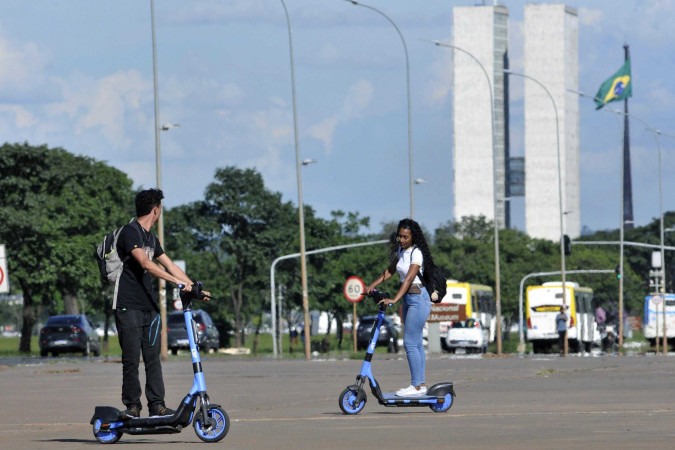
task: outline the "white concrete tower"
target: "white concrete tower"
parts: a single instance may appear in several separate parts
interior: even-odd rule
[[[503,6],[492,6],[454,7],[453,11],[452,44],[470,53],[482,64],[490,79],[489,86],[481,67],[471,57],[459,51],[453,51],[453,119],[454,133],[453,137],[454,159],[454,219],[458,221],[465,216],[483,215],[490,220],[494,219],[495,209],[493,164],[497,163],[497,216],[498,224],[503,228],[505,223],[504,202],[500,200],[505,197],[504,76],[503,71],[508,43],[508,10]],[[493,90],[496,137],[493,153],[493,139],[491,117],[490,86]]]
[[[553,98],[558,113],[560,160],[562,179],[562,208],[559,201],[558,155],[555,112],[551,99],[543,88],[532,80],[524,79],[525,139],[525,221],[527,234],[532,237],[552,240],[557,242],[561,239],[560,212],[564,212],[563,233],[573,238],[580,236],[579,135],[579,98],[567,89],[578,90],[578,18],[576,10],[562,4],[529,4],[525,6],[524,74],[533,77],[546,87]],[[517,80],[515,76],[511,78],[511,85]]]

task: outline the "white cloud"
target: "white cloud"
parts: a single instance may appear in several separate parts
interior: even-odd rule
[[[48,53],[39,48],[36,44],[30,42],[22,43],[15,42],[0,35],[0,82],[1,90],[15,95],[17,90],[21,93],[31,92],[37,86],[42,85],[45,81],[44,69],[50,59]]]
[[[371,82],[361,79],[351,86],[348,91],[339,112],[332,116],[326,118],[317,124],[313,125],[308,128],[307,133],[312,137],[323,142],[325,151],[329,155],[332,151],[332,142],[335,129],[340,124],[356,118],[361,117],[364,111],[369,105],[373,99],[374,88]]]
[[[332,140],[336,126],[338,125],[339,121],[338,116],[332,116],[315,125],[311,126],[308,130],[308,134],[318,140],[323,142],[326,153],[331,153],[332,149]]]
[[[203,0],[199,2],[182,2],[182,8],[177,8],[165,14],[169,22],[184,25],[195,25],[213,23],[219,23],[253,21],[260,23],[260,21],[276,21],[281,23],[283,12],[281,4],[257,1],[243,0],[232,0],[225,3],[218,0]],[[156,14],[161,15],[161,10]]]
[[[580,7],[578,11],[579,22],[584,26],[592,27],[596,29],[599,29],[605,19],[604,13],[600,10],[583,7]]]
[[[360,80],[350,87],[341,110],[340,114],[342,121],[358,117],[361,115],[363,111],[371,102],[374,90],[373,85],[368,81],[364,80]]]
[[[447,100],[451,90],[452,84],[452,69],[453,71],[452,57],[453,51],[445,47],[437,47],[431,67],[431,78],[426,89],[427,92],[425,96],[430,104],[435,105],[443,104]],[[442,42],[449,42],[448,38]]]
[[[16,128],[23,129],[27,129],[36,125],[37,119],[32,113],[25,108],[21,106],[10,105],[6,106],[4,105],[0,105],[0,115],[5,116],[10,116],[12,123]]]
[[[136,130],[149,122],[144,112],[145,103],[151,100],[152,87],[137,70],[127,70],[113,73],[98,80],[82,83],[82,79],[74,80],[65,86],[63,92],[63,100],[50,108],[51,114],[56,115],[66,113],[73,117],[74,130],[76,134],[81,134],[91,129],[99,129],[108,142],[118,147],[125,148],[129,146],[133,140],[128,136],[129,128]]]
[[[640,2],[636,9],[639,9],[640,13],[634,16],[635,24],[632,20],[630,24],[631,31],[636,31],[645,38],[657,45],[665,45],[669,47],[675,35],[675,17],[673,13],[675,9],[675,0],[651,0],[644,2]]]

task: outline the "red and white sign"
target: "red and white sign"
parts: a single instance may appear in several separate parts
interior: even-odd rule
[[[360,277],[356,276],[352,276],[346,279],[343,289],[343,293],[345,297],[349,302],[353,303],[357,303],[361,301],[365,292],[365,283]]]
[[[9,283],[7,273],[7,263],[5,253],[5,248],[4,244],[0,244],[0,293],[9,293]]]

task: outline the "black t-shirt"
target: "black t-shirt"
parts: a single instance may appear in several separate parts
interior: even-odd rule
[[[119,236],[117,246],[118,252],[122,260],[129,256],[124,264],[124,268],[120,280],[117,301],[117,308],[124,308],[140,310],[152,310],[159,311],[157,297],[152,287],[153,277],[143,269],[130,252],[136,248],[143,248],[151,261],[164,253],[159,241],[152,232],[146,232],[135,219],[125,226]]]

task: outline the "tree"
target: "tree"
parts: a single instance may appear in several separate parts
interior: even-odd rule
[[[177,220],[185,225],[191,237],[183,237],[191,242],[193,251],[201,252],[201,256],[211,272],[206,275],[213,280],[213,291],[222,293],[225,297],[234,322],[236,346],[242,346],[245,326],[252,315],[257,315],[268,302],[268,273],[272,260],[290,249],[296,235],[294,208],[290,203],[282,201],[280,193],[271,192],[265,188],[262,176],[253,169],[241,169],[233,167],[217,168],[213,181],[206,189],[204,201],[196,203],[182,211],[183,217]]]
[[[24,301],[22,332],[19,351],[30,352],[30,340],[37,317],[37,308],[40,303],[48,305],[57,297],[65,299],[68,312],[76,312],[79,306],[75,299],[82,298],[84,306],[100,298],[100,281],[93,258],[95,245],[105,232],[123,222],[132,205],[133,195],[129,178],[121,172],[93,159],[73,155],[60,148],[50,149],[46,145],[35,147],[24,144],[4,144],[0,149],[0,190],[3,194],[0,200],[0,240],[6,243],[9,271],[13,281],[20,287]]]

